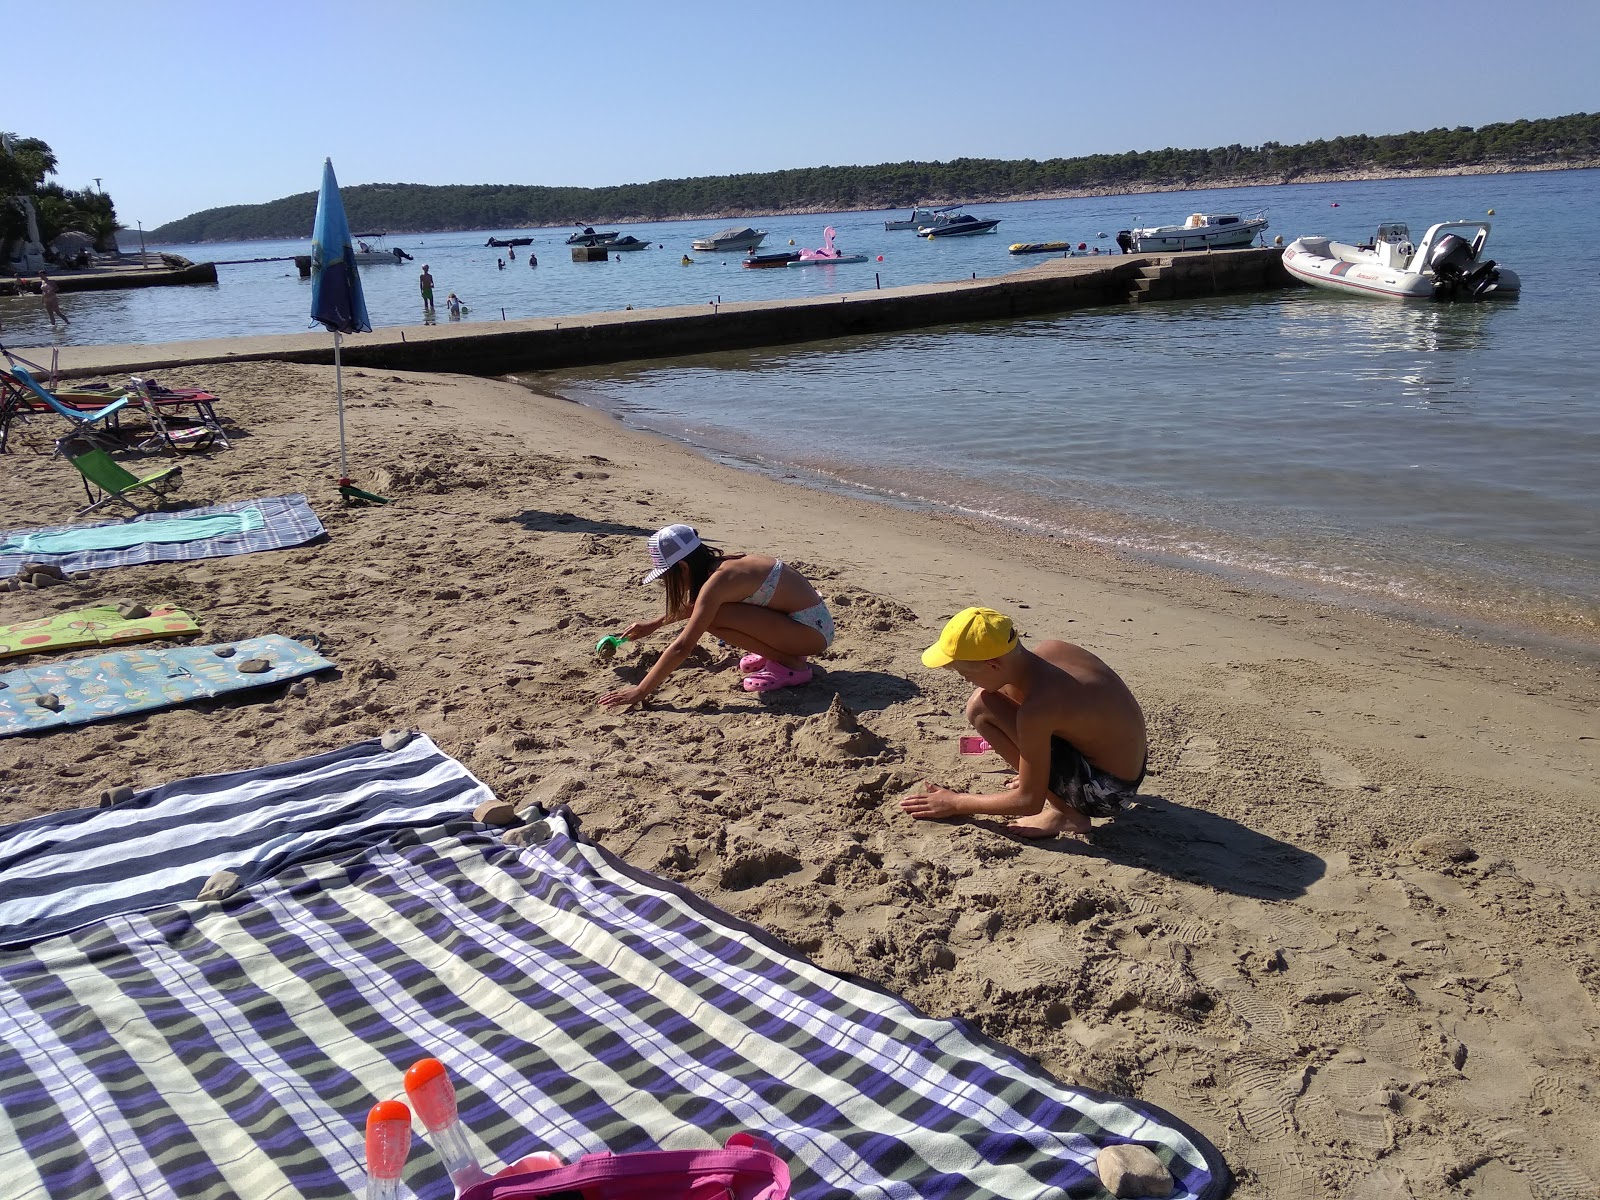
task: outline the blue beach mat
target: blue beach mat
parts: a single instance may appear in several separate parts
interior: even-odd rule
[[[109,809],[88,808],[44,815],[0,829],[0,944],[18,946],[56,935],[111,914],[133,912],[195,897],[211,874],[228,868],[245,884],[255,883],[290,865],[316,857],[346,857],[408,828],[468,818],[477,806],[494,798],[487,787],[420,733],[404,745],[388,751],[375,739],[307,758],[250,770],[188,779],[148,789]]]
[[[346,861],[304,863],[215,903],[191,901],[110,916],[0,956],[0,1172],[15,1200],[350,1196],[364,1189],[362,1120],[375,1100],[397,1094],[402,1071],[424,1054],[442,1058],[456,1081],[461,1117],[489,1170],[546,1147],[571,1160],[589,1152],[719,1146],[734,1131],[758,1132],[790,1163],[797,1200],[1040,1200],[1103,1195],[1092,1165],[1098,1147],[1138,1141],[1170,1165],[1180,1200],[1217,1200],[1231,1184],[1221,1158],[1197,1133],[1156,1107],[1064,1085],[963,1022],[931,1019],[894,995],[820,970],[759,930],[581,840],[564,812],[530,827],[526,846],[476,828],[438,827],[397,836]],[[454,1192],[435,1150],[419,1135],[403,1178],[401,1196],[445,1200]]]
[[[47,562],[69,572],[151,563],[195,560],[290,547],[311,541],[326,531],[303,495],[295,494],[233,502],[172,513],[151,513],[123,521],[0,531],[0,579],[18,574],[24,562]]]
[[[135,648],[102,655],[43,664],[0,674],[0,737],[88,723],[137,712],[159,709],[227,693],[272,685],[329,668],[334,664],[299,642],[276,634],[221,645]],[[266,659],[270,669],[257,673],[241,673],[238,664],[253,659]],[[51,694],[58,698],[59,708],[47,707],[39,702]],[[232,654],[224,658],[216,651],[232,648]]]

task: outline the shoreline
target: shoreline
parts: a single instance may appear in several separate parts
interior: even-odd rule
[[[1307,185],[1503,174],[1526,174],[1600,168],[1600,157],[1567,163],[1530,165],[1480,164],[1435,168],[1366,169],[1359,171],[1308,173],[1290,178],[1255,176],[1226,181],[1100,186],[1029,193],[980,195],[962,200],[930,200],[918,202],[933,205],[958,203],[968,205],[1211,191],[1255,187]],[[907,206],[888,208],[843,208],[821,205],[806,205],[780,209],[740,208],[657,217],[634,214],[596,216],[588,224],[625,224],[636,225],[725,220],[738,218],[900,211]],[[387,234],[400,236],[480,232],[499,232],[527,229],[569,229],[576,223],[553,225],[523,226],[494,229],[466,226],[387,230]],[[148,245],[189,246],[293,240],[292,236],[237,239],[209,239],[198,242],[154,242],[146,234]]]
[[[1161,570],[1097,548],[996,530],[973,520],[812,490],[733,467],[593,409],[504,380],[347,368],[344,375],[352,475],[395,504],[343,510],[332,488],[338,446],[330,367],[244,361],[174,371],[163,381],[219,391],[235,448],[185,459],[183,498],[194,503],[303,490],[329,530],[327,540],[286,551],[100,571],[71,587],[0,595],[0,624],[119,597],[178,604],[199,620],[204,641],[314,632],[338,668],[296,695],[284,689],[0,742],[0,821],[94,803],[100,790],[286,761],[402,727],[422,729],[509,802],[572,806],[593,838],[619,855],[770,931],[826,969],[860,974],[934,1015],[963,1017],[1065,1080],[1157,1103],[1217,1144],[1238,1176],[1240,1200],[1359,1193],[1362,1185],[1504,1196],[1532,1160],[1567,1178],[1600,1178],[1600,1150],[1588,1136],[1600,1090],[1600,966],[1589,930],[1600,927],[1600,749],[1592,724],[1600,693],[1594,671],[1365,614],[1247,592],[1191,571]],[[966,687],[918,660],[946,616],[973,602],[1012,612],[1027,639],[1065,636],[1104,656],[1129,682],[1151,725],[1150,773],[1140,803],[1097,831],[1095,845],[1014,842],[991,821],[911,822],[896,801],[922,778],[992,789],[1003,776],[998,760],[958,754]],[[757,698],[738,689],[735,657],[710,642],[642,710],[605,714],[594,701],[620,680],[636,681],[661,638],[596,663],[595,639],[659,608],[659,590],[639,587],[647,532],[681,519],[718,545],[780,554],[817,583],[840,627],[814,684]],[[19,452],[0,479],[10,526],[62,524],[79,505],[58,458]]]

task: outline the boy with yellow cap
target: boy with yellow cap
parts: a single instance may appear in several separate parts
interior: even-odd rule
[[[1003,791],[992,794],[957,793],[928,782],[901,802],[902,809],[917,820],[972,814],[992,814],[1016,817],[1008,829],[1024,837],[1045,838],[1068,832],[1086,838],[1092,829],[1091,817],[1112,817],[1143,780],[1147,755],[1146,728],[1141,708],[1121,678],[1097,656],[1067,641],[1043,641],[1033,651],[1023,646],[1009,618],[989,608],[969,608],[953,617],[922,658],[927,668],[951,668],[976,687],[966,706],[967,721],[1019,774]]]

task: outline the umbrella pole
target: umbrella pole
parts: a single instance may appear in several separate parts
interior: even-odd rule
[[[336,377],[336,393],[338,414],[340,449],[340,463],[339,482],[342,487],[349,484],[346,456],[346,441],[342,389],[341,334],[336,330],[333,335],[334,339]]]

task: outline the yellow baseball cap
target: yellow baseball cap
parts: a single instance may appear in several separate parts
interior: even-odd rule
[[[1010,618],[990,608],[971,607],[957,614],[946,624],[935,644],[923,652],[922,661],[926,667],[936,669],[944,667],[955,661],[984,661],[1005,655],[1019,643]]]

